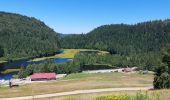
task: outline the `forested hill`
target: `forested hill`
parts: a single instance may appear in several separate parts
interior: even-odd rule
[[[120,24],[105,25],[97,28],[86,34],[74,35],[69,35],[65,37],[61,38],[61,46],[64,48],[82,48],[93,49],[104,50],[108,51],[112,54],[115,61],[119,62],[120,58],[124,59],[120,61],[120,65],[123,66],[140,66],[141,68],[154,70],[155,66],[159,66],[161,58],[161,49],[165,47],[166,45],[170,43],[170,20],[155,20],[157,21],[152,21],[140,23],[134,25]]]
[[[0,12],[0,46],[2,49],[0,50],[2,56],[2,52],[5,58],[13,58],[28,57],[43,53],[48,52],[53,52],[58,50],[59,46],[58,37],[56,33],[44,23],[32,17],[22,16],[23,15],[8,13],[4,12]]]
[[[163,20],[165,21],[159,20],[155,20],[157,21],[152,21],[140,23],[133,25],[119,24],[107,25],[101,26],[97,28],[86,34],[76,35],[72,35],[65,37],[61,39],[61,44],[63,47],[64,48],[90,48],[102,50],[107,50],[112,51],[112,53],[120,54],[125,55],[129,55],[144,52],[160,51],[160,49],[164,47],[168,43],[170,43],[170,20]]]

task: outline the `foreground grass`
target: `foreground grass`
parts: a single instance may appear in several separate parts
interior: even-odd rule
[[[58,97],[44,98],[40,100],[169,100],[170,96],[170,90],[155,90],[153,91],[127,91],[115,92],[111,92],[97,93],[83,94],[68,96]],[[37,100],[39,100],[38,98]]]
[[[60,80],[53,82],[39,83],[35,83],[29,84],[15,88],[9,89],[11,88],[4,89],[0,89],[0,98],[5,97],[26,96],[29,95],[45,94],[50,93],[67,92],[65,91],[82,90],[92,89],[111,88],[130,87],[141,87],[152,86],[153,75],[152,74],[144,75],[140,75],[136,73],[132,74],[114,73],[106,73],[88,74],[79,73],[77,74],[71,74],[64,78]]]

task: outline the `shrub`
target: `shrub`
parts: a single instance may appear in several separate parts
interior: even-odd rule
[[[165,89],[165,88],[169,89],[170,87],[170,46],[167,48],[165,48],[163,53],[164,55],[162,59],[162,65],[156,69],[156,71],[153,83],[155,89]]]

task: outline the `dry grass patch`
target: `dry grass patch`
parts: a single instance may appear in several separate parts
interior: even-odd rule
[[[41,94],[54,93],[70,91],[77,90],[95,89],[106,88],[110,88],[129,87],[141,87],[152,86],[153,75],[150,74],[146,75],[140,75],[135,73],[133,74],[114,73],[104,73],[90,74],[86,74],[81,73],[77,74],[73,74],[69,75],[61,80],[60,80],[53,82],[41,83],[37,83],[29,84],[15,88],[9,89],[11,88],[4,89],[0,89],[0,98],[5,97],[23,96],[30,95],[35,94],[33,95]],[[127,77],[122,77],[125,76]]]
[[[38,100],[94,100],[94,98],[96,98],[100,96],[104,96],[115,95],[125,95],[134,96],[138,93],[149,94],[147,95],[151,98],[155,98],[152,100],[159,100],[158,97],[160,97],[160,100],[169,100],[170,96],[170,90],[157,90],[153,91],[128,91],[112,92],[108,92],[98,93],[82,94],[68,96],[56,97],[47,98],[35,99]]]

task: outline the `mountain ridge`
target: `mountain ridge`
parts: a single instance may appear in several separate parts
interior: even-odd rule
[[[29,17],[14,13],[12,13],[0,12],[0,39],[1,43],[0,44],[3,48],[4,52],[4,57],[9,59],[11,58],[28,57],[36,55],[47,52],[54,52],[58,50],[59,48],[59,44],[58,35],[54,30],[50,28],[43,22],[33,17]]]

